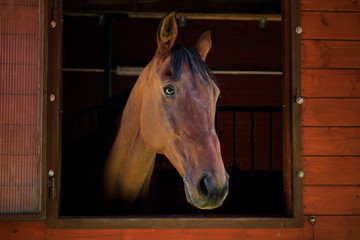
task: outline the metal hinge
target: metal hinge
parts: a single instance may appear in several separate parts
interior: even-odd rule
[[[55,173],[51,168],[48,172],[48,178],[49,176],[48,182],[49,198],[55,198],[56,196],[56,182]]]
[[[57,24],[57,18],[59,14],[58,13],[59,5],[58,0],[51,0],[50,3],[51,12],[50,13],[50,24],[51,28],[55,28]]]

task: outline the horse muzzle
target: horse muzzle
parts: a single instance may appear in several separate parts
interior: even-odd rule
[[[226,172],[226,180],[224,184],[218,185],[210,175],[206,174],[200,177],[196,184],[190,184],[190,182],[186,180],[185,176],[183,180],[184,182],[184,187],[187,201],[192,205],[200,209],[213,209],[221,206],[228,194],[229,176]]]

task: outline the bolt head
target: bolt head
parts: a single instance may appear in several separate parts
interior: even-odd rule
[[[53,20],[53,22],[52,20],[50,24],[51,28],[55,28],[56,26],[56,21]]]
[[[301,34],[303,31],[302,27],[296,27],[295,31],[297,34]]]
[[[299,104],[303,104],[304,100],[302,97],[297,97],[296,102]]]

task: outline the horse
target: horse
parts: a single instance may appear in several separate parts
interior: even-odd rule
[[[195,207],[201,209],[213,209],[221,206],[228,193],[229,177],[225,169],[222,159],[219,140],[215,130],[215,123],[216,103],[220,93],[219,88],[214,76],[205,61],[212,44],[211,37],[211,30],[204,31],[193,49],[182,44],[175,42],[178,32],[176,17],[176,10],[166,14],[161,21],[157,31],[157,47],[153,58],[141,73],[130,94],[121,117],[120,125],[114,141],[106,160],[103,175],[104,188],[108,199],[116,199],[128,204],[134,203],[138,199],[145,198],[148,193],[157,153],[165,155],[169,160],[183,179],[185,195],[188,202]]]

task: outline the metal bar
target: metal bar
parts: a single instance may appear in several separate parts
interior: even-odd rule
[[[233,147],[234,145],[233,152],[234,156],[233,157],[233,166],[235,170],[237,167],[237,136],[236,119],[236,111],[233,111],[233,144],[234,142]]]
[[[278,75],[282,75],[282,71],[255,71],[227,70],[213,70],[212,73],[219,75]],[[115,73],[120,76],[139,76],[143,70],[145,68],[143,67],[137,67],[117,66],[117,68],[115,69],[111,69],[111,73]],[[100,73],[104,72],[104,69],[84,68],[63,68],[63,71],[70,72],[93,72]]]
[[[233,106],[217,106],[217,111],[227,111],[246,112],[282,112],[283,108],[281,107],[267,107],[263,106],[255,107],[251,107]]]
[[[273,116],[273,112],[269,111],[269,119],[270,117],[269,121],[270,135],[270,145],[269,143],[270,147],[270,170],[273,171],[273,118],[272,120]]]
[[[220,13],[181,13],[177,14],[178,18],[182,17],[186,17],[187,19],[196,20],[227,20],[248,21],[258,21],[262,18],[266,18],[268,22],[269,21],[282,21],[281,14],[242,14]],[[149,18],[162,19],[166,12],[118,12],[121,14],[126,14],[130,18]],[[65,16],[88,17],[97,17],[101,13],[91,12],[85,13],[87,12],[63,12],[64,17]],[[107,14],[104,11],[102,14]],[[115,12],[110,12],[113,13]]]
[[[222,75],[282,75],[282,72],[280,71],[249,71],[231,70],[213,70],[212,72],[213,74]]]
[[[251,111],[251,123],[252,139],[252,171],[255,171],[255,112],[253,111]]]
[[[90,133],[93,134],[94,132],[94,113],[92,110],[90,113]]]
[[[111,54],[112,48],[112,17],[110,16],[106,16],[105,14],[104,33],[105,54],[104,71],[104,103],[108,103],[110,101],[111,97],[111,67],[112,61],[111,63],[112,57],[112,52]]]

